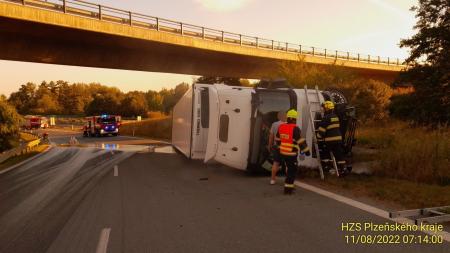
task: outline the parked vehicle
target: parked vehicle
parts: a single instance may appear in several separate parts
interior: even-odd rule
[[[121,122],[121,117],[116,115],[102,115],[98,116],[92,116],[86,117],[86,123],[83,129],[83,136],[88,137],[97,136],[97,137],[110,135],[116,136],[119,134],[119,130]]]
[[[25,116],[25,122],[23,126],[24,129],[32,130],[30,129],[48,128],[49,124],[48,123],[48,119],[45,117],[29,115]]]
[[[260,169],[262,164],[266,161],[269,155],[267,151],[266,142],[271,124],[277,120],[277,112],[295,109],[300,113],[297,122],[301,130],[302,137],[306,139],[308,145],[312,147],[312,137],[316,130],[311,126],[310,111],[317,112],[315,117],[320,117],[320,105],[324,100],[324,94],[329,100],[334,98],[328,93],[320,92],[315,96],[309,95],[310,106],[307,105],[305,89],[278,88],[274,89],[266,88],[236,87],[219,84],[194,84],[174,107],[173,114],[172,145],[189,159],[199,159],[205,162],[213,160],[237,169],[253,171]],[[318,162],[313,151],[313,156],[301,158],[298,165],[313,168],[318,166]],[[309,94],[317,90],[308,90]]]

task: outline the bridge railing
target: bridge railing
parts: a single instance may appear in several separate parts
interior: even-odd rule
[[[178,34],[182,36],[186,36],[249,47],[253,47],[261,49],[285,52],[318,57],[376,64],[391,65],[407,65],[404,61],[397,58],[382,57],[356,53],[333,50],[278,41],[219,30],[156,17],[101,5],[79,0],[0,0],[6,2],[10,2],[69,14],[111,22],[164,32]]]

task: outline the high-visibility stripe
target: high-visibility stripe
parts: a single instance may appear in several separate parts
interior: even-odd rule
[[[338,117],[334,117],[329,119],[331,120],[329,121],[334,122],[339,122],[339,118]]]
[[[339,161],[336,163],[341,164],[346,164],[346,161]]]
[[[333,137],[327,137],[326,136],[325,141],[337,141],[342,140],[342,137],[340,136],[337,136]]]
[[[340,124],[332,124],[328,126],[327,129],[327,130],[337,128],[341,127],[340,126]]]
[[[319,127],[318,131],[322,132],[326,132],[326,129],[322,127]]]
[[[306,139],[302,138],[298,141],[298,145],[300,145],[306,141],[304,140]]]
[[[321,137],[322,139],[322,135],[319,133],[318,132],[316,136],[318,136],[316,137],[320,139]]]
[[[306,153],[306,152],[310,151],[309,147],[307,147],[303,149],[302,152]]]
[[[296,144],[291,144],[283,143],[279,146],[287,150],[293,150],[291,149],[295,148],[299,149],[299,146]]]
[[[292,152],[282,151],[280,148],[280,154],[287,156],[295,156],[298,154],[296,152]]]
[[[296,186],[293,184],[285,184],[284,187],[287,188],[293,188]]]

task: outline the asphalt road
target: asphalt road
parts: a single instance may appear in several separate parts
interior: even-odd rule
[[[171,149],[156,149],[157,152],[148,152],[148,148],[123,148],[119,150],[106,150],[93,147],[81,148],[54,147],[46,154],[31,162],[0,176],[0,253],[43,252],[100,252],[103,245],[107,252],[450,252],[450,244],[378,244],[373,245],[346,243],[345,236],[359,234],[341,231],[342,222],[363,222],[370,221],[376,224],[383,224],[390,221],[311,192],[299,189],[294,196],[282,196],[282,185],[270,186],[266,177],[249,176],[240,171],[217,165],[208,165],[187,160],[177,153],[165,152]],[[52,141],[64,143],[72,134],[58,132],[49,134]],[[96,138],[81,140],[86,143],[97,142]],[[127,137],[118,137],[116,141],[127,141]],[[425,235],[420,233],[406,234]]]
[[[129,144],[134,141],[143,139],[129,136],[116,136],[94,137],[83,137],[82,132],[78,131],[67,130],[61,129],[46,129],[44,130],[35,130],[37,133],[42,134],[45,132],[49,134],[50,141],[55,144],[68,144],[71,137],[75,137],[77,141],[81,144],[93,144],[98,143],[96,144],[107,143],[117,143],[126,142]]]

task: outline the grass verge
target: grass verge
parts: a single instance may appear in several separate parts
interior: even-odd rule
[[[120,131],[121,135],[135,136],[166,140],[171,140],[172,125],[172,121],[171,117],[161,117],[163,118],[149,119],[138,122],[127,123],[122,125]]]
[[[446,127],[436,129],[432,129],[421,127],[410,127],[407,123],[398,121],[389,121],[361,127],[358,132],[358,146],[378,151],[375,155],[359,154],[355,153],[354,161],[377,160],[372,169],[376,176],[398,179],[402,179],[418,183],[438,184],[443,186],[450,185],[450,129]]]
[[[367,197],[377,202],[381,202],[388,206],[395,207],[399,206],[405,209],[426,208],[424,207],[446,206],[450,204],[450,186],[443,186],[411,182],[406,180],[385,178],[383,177],[360,175],[350,175],[345,178],[329,177],[323,181],[318,178],[304,178],[300,180],[326,189],[344,194],[358,199]]]
[[[354,168],[357,163],[366,163],[373,175],[351,175],[345,178],[329,177],[322,182],[314,173],[306,175],[305,181],[331,191],[337,192],[361,200],[374,201],[379,204],[387,206],[408,209],[450,205],[450,129],[446,127],[435,129],[423,127],[412,127],[406,122],[392,120],[363,125],[358,129],[357,138],[358,143],[354,150],[353,157]]]
[[[37,139],[38,138],[34,135],[28,133],[22,132],[20,132],[19,135],[20,135],[20,139],[21,139],[25,142],[29,142]]]
[[[1,171],[17,164],[25,160],[43,152],[50,146],[48,145],[40,145],[35,148],[35,149],[28,153],[12,157],[0,164],[0,171]]]

